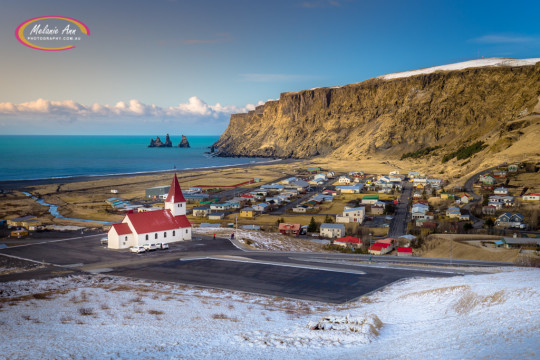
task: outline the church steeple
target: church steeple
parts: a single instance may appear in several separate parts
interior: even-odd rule
[[[165,201],[165,209],[169,209],[173,216],[186,215],[186,201],[181,190],[177,177],[175,172],[173,179],[168,195]]]

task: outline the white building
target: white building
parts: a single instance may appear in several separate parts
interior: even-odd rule
[[[361,207],[353,208],[345,207],[344,211],[343,211],[342,215],[336,215],[336,222],[339,223],[362,223],[364,219],[365,215],[365,207]]]
[[[320,236],[328,238],[340,238],[344,236],[345,234],[345,225],[341,224],[340,224],[323,223],[320,227]]]
[[[121,223],[113,224],[108,233],[108,247],[116,249],[128,248],[132,246],[141,246],[147,243],[169,243],[178,241],[191,240],[192,236],[191,224],[186,216],[186,201],[180,188],[176,174],[175,175],[167,197],[165,201],[165,209],[153,211],[132,213],[127,215]]]

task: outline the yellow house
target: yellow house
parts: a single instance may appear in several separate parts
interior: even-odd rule
[[[416,184],[416,189],[424,189],[424,185],[420,184],[418,184],[417,186]]]
[[[256,212],[253,208],[249,207],[241,209],[240,213],[240,217],[248,218],[252,218],[255,217]]]

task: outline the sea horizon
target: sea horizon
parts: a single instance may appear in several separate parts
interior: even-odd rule
[[[269,160],[260,158],[238,158],[216,157],[209,154],[211,146],[219,139],[219,135],[212,136],[202,135],[185,135],[190,143],[190,148],[178,148],[182,135],[169,135],[174,147],[166,148],[148,148],[151,139],[155,139],[157,135],[0,135],[0,181],[12,181],[39,180],[118,175],[128,175],[179,170],[202,169],[245,164]],[[158,135],[164,141],[166,134]]]

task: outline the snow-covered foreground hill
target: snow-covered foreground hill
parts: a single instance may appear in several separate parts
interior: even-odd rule
[[[482,359],[539,359],[540,352],[540,270],[515,268],[484,275],[470,275],[447,278],[420,278],[397,283],[353,303],[333,305],[162,283],[153,283],[103,275],[70,277],[44,281],[23,281],[0,284],[0,337],[2,341],[1,359],[101,359],[105,358],[180,359]]]

